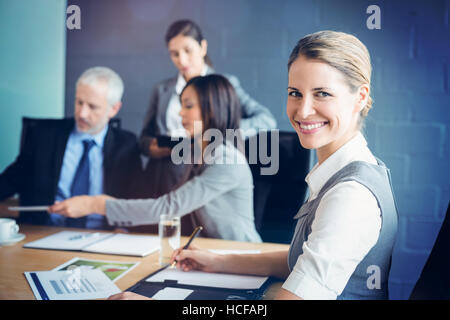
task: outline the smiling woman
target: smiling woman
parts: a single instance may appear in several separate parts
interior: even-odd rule
[[[297,132],[303,147],[316,150],[320,164],[338,149],[361,129],[363,125],[363,121],[372,105],[372,99],[370,93],[371,66],[369,53],[366,48],[357,38],[343,33],[322,32],[301,40],[293,51],[288,61],[289,79],[287,113],[292,125]]]
[[[372,105],[370,94],[371,63],[368,49],[354,36],[342,32],[321,31],[301,39],[291,53],[288,63],[288,91],[287,114],[303,147],[316,150],[318,162],[306,178],[310,191],[309,198],[296,215],[297,227],[288,255],[288,263],[291,273],[283,286],[287,295],[292,294],[302,297],[351,299],[388,299],[387,283],[389,275],[391,257],[397,229],[397,212],[391,184],[389,171],[380,160],[372,155],[360,131],[363,121]],[[379,284],[375,289],[369,285],[368,273],[375,265],[378,269],[377,280]]]

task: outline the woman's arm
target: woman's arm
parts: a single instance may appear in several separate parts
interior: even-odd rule
[[[175,190],[156,199],[148,199],[112,200],[106,202],[106,211],[108,220],[110,224],[122,225],[125,221],[127,226],[147,224],[154,224],[159,222],[159,218],[162,213],[167,213],[172,215],[183,216],[202,207],[214,199],[222,196],[230,190],[242,184],[242,176],[240,176],[241,170],[236,166],[244,166],[242,165],[225,165],[214,164],[208,166],[200,175],[194,177]],[[249,197],[248,201],[253,201]]]
[[[236,166],[225,165],[212,165],[207,167],[202,174],[191,179],[176,190],[155,199],[116,199],[105,195],[97,196],[78,196],[56,203],[48,209],[49,212],[61,214],[69,217],[76,218],[95,213],[106,215],[111,225],[127,226],[158,223],[160,215],[164,213],[180,216],[185,215],[203,206],[215,198],[220,196],[243,182],[238,179],[239,171]]]
[[[177,267],[185,271],[198,270],[208,272],[222,273],[243,274],[265,276],[274,276],[285,280],[289,274],[287,259],[288,250],[276,251],[258,254],[232,254],[222,255],[213,253],[207,250],[197,248],[191,245],[188,249],[184,250],[180,248],[173,253],[172,261],[177,261]]]
[[[104,215],[106,215],[106,200],[111,200],[115,198],[107,195],[98,195],[96,196],[76,196],[60,202],[57,202],[48,208],[48,213],[56,213],[72,218],[77,218],[85,216],[94,213]]]
[[[287,261],[288,250],[284,250],[282,251],[277,251],[258,254],[240,254],[224,255],[223,263],[219,267],[221,272],[228,273],[247,274],[251,274],[265,276],[274,276],[285,280],[289,274],[289,271]]]

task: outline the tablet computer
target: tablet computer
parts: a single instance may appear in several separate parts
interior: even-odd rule
[[[161,147],[165,147],[172,148],[176,145],[183,140],[183,137],[174,137],[162,135],[156,137],[158,146]]]

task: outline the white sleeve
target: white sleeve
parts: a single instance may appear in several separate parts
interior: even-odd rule
[[[283,285],[283,288],[304,299],[334,299],[341,294],[354,270],[369,251],[377,243],[381,227],[381,212],[374,196],[365,186],[353,181],[338,184],[329,190],[322,198],[315,215],[307,241],[303,245],[303,253],[299,257],[293,270]]]

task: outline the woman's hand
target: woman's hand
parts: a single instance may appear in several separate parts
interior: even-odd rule
[[[208,272],[221,272],[220,267],[223,256],[211,252],[206,250],[199,249],[191,245],[188,249],[184,249],[180,248],[175,250],[172,256],[170,264],[177,260],[176,267],[184,271],[197,270]]]
[[[163,158],[170,156],[171,152],[171,149],[166,147],[159,147],[156,138],[153,138],[151,141],[149,148],[149,152],[151,157],[156,158],[158,159]]]
[[[78,196],[67,199],[61,202],[57,202],[53,205],[48,208],[48,212],[60,214],[67,217],[73,218],[77,218],[85,216],[94,213],[105,215],[106,208],[105,207],[106,199],[111,198],[105,195],[98,196]]]
[[[132,292],[121,292],[123,293],[116,294],[109,297],[108,300],[152,300],[152,299],[145,296],[140,295]]]

